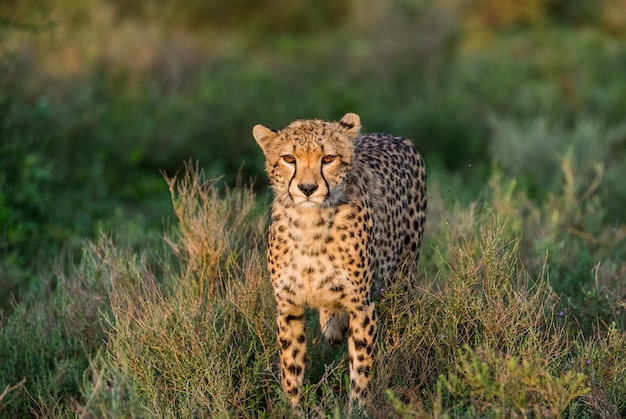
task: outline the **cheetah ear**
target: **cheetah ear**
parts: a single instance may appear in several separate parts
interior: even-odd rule
[[[277,135],[276,131],[270,129],[262,125],[258,124],[253,127],[253,135],[255,139],[266,155],[267,151],[272,141]]]
[[[357,114],[353,113],[347,113],[339,122],[340,126],[345,129],[347,133],[354,137],[356,137],[359,133],[361,126],[360,118]]]

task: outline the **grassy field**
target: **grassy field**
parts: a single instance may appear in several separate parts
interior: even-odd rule
[[[623,1],[494,1],[322,1],[287,7],[279,1],[200,2],[97,0],[87,6],[68,0],[10,1],[0,7],[0,417],[346,417],[349,387],[345,345],[332,349],[323,339],[314,312],[308,313],[309,356],[302,407],[292,412],[279,386],[274,303],[264,263],[269,201],[261,154],[250,133],[256,122],[278,128],[296,118],[339,118],[348,111],[360,114],[366,131],[384,131],[412,138],[428,163],[429,211],[417,287],[409,292],[387,288],[378,307],[380,319],[371,411],[372,417],[626,417],[626,88],[626,6]]]

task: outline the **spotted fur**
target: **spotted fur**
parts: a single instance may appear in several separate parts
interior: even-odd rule
[[[306,349],[305,326],[305,307],[320,309],[320,326],[330,344],[340,343],[347,334],[350,375],[351,399],[365,404],[370,386],[377,321],[374,300],[387,281],[402,278],[414,279],[426,214],[426,183],[424,162],[410,140],[385,134],[359,134],[361,123],[358,115],[349,113],[338,122],[315,120],[298,120],[278,132],[260,125],[254,126],[253,135],[265,154],[267,171],[274,194],[269,235],[268,266],[278,310],[277,322],[282,386],[293,405],[297,405],[302,394]]]

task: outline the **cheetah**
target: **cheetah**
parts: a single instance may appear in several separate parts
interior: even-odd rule
[[[426,178],[424,161],[409,139],[383,134],[360,134],[361,123],[358,115],[349,112],[338,123],[319,120],[297,120],[278,132],[259,125],[254,126],[252,134],[264,153],[267,173],[273,193],[267,255],[269,273],[277,306],[277,329],[282,387],[294,408],[298,404],[302,394],[306,349],[305,324],[305,307],[320,309],[320,326],[325,337],[332,345],[341,342],[347,334],[350,383],[350,401],[365,406],[370,388],[377,320],[374,303],[388,281],[403,277],[411,281],[415,274],[426,215]]]

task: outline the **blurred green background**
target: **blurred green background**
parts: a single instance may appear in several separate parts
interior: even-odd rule
[[[187,160],[197,160],[209,177],[222,177],[228,185],[252,181],[262,196],[267,185],[261,153],[251,136],[251,127],[258,122],[277,129],[298,118],[339,119],[346,111],[360,114],[365,131],[384,131],[412,138],[426,159],[430,176],[449,186],[446,198],[450,202],[475,200],[494,172],[513,179],[539,203],[563,187],[561,163],[565,156],[571,158],[575,172],[593,179],[601,172],[601,188],[593,196],[607,212],[599,222],[620,225],[626,220],[626,0],[391,0],[320,0],[316,1],[242,0],[219,1],[127,0],[2,0],[0,14],[0,308],[54,288],[54,271],[71,268],[84,238],[93,238],[100,232],[110,233],[139,248],[158,235],[171,212],[170,197],[161,173],[175,174]]]

